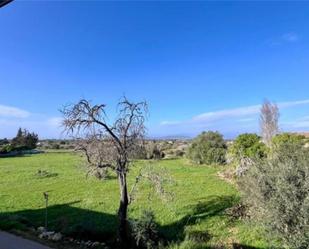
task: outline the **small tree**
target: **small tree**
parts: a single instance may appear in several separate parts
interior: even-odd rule
[[[194,139],[188,151],[188,158],[194,162],[200,164],[219,164],[225,162],[225,158],[227,147],[222,135],[218,132],[209,131],[201,133],[198,137]]]
[[[120,192],[120,200],[118,212],[118,219],[119,221],[118,234],[121,245],[125,245],[128,241],[127,212],[128,206],[131,201],[127,183],[127,175],[130,164],[130,152],[134,151],[135,147],[140,145],[143,141],[145,130],[144,122],[147,111],[147,106],[146,102],[133,103],[124,98],[119,102],[118,115],[113,124],[108,124],[105,111],[106,107],[104,104],[98,105],[92,105],[88,100],[81,100],[76,104],[65,107],[63,111],[64,119],[63,124],[67,130],[75,133],[75,135],[83,136],[78,143],[78,149],[85,153],[90,171],[97,170],[113,170],[117,174]]]
[[[270,146],[272,137],[279,133],[279,129],[278,125],[279,115],[279,110],[276,104],[272,103],[267,100],[265,100],[261,108],[260,113],[260,128],[263,141],[267,146]]]
[[[257,134],[251,133],[240,134],[235,140],[229,149],[229,153],[234,161],[238,162],[243,158],[257,158],[255,157],[261,158],[265,156],[266,156],[266,148],[264,144],[262,143],[260,138]]]
[[[20,128],[19,127],[16,137],[12,139],[12,147],[16,149],[17,150],[30,149],[35,149],[38,141],[38,135],[34,133],[30,133],[29,131],[25,129],[23,130]]]

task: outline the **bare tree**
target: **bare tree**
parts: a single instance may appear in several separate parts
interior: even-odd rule
[[[89,172],[99,172],[104,176],[108,169],[116,172],[118,178],[120,193],[120,202],[118,212],[119,227],[118,228],[118,234],[120,242],[123,246],[128,240],[128,234],[127,211],[129,203],[131,202],[127,184],[127,175],[130,163],[130,153],[134,150],[135,146],[139,146],[143,140],[145,132],[145,128],[144,124],[147,111],[147,102],[134,103],[129,101],[124,97],[118,104],[118,115],[112,125],[108,122],[105,110],[106,106],[104,104],[98,105],[93,105],[87,100],[80,100],[77,104],[66,106],[62,111],[64,118],[63,124],[66,130],[79,137],[78,143],[78,149],[84,152],[89,168]],[[139,180],[137,176],[136,185]]]
[[[271,140],[274,135],[278,134],[279,130],[278,124],[279,116],[279,110],[277,105],[268,101],[269,100],[265,100],[261,108],[260,113],[260,126],[262,138],[264,143],[269,146],[271,142]]]

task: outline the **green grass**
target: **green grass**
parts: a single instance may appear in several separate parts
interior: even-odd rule
[[[93,177],[86,177],[86,171],[80,156],[72,153],[47,153],[35,155],[11,158],[0,158],[0,211],[1,215],[0,228],[5,229],[18,225],[23,229],[23,224],[37,226],[44,225],[44,203],[43,192],[48,191],[49,197],[48,223],[51,229],[59,229],[71,234],[82,235],[85,231],[93,237],[107,239],[114,236],[117,223],[116,214],[119,201],[119,193],[117,180],[112,174],[109,180],[101,181]],[[168,188],[175,194],[172,201],[162,201],[157,197],[148,198],[150,191],[148,184],[140,185],[136,200],[129,208],[129,215],[131,219],[138,218],[142,209],[153,209],[160,231],[170,243],[170,248],[209,248],[220,245],[229,248],[233,242],[259,248],[267,248],[262,230],[240,221],[233,222],[225,215],[224,210],[234,205],[239,199],[238,192],[233,186],[217,177],[220,167],[195,166],[182,159],[174,160],[164,160],[154,163],[166,168],[174,179],[174,184]],[[129,174],[129,185],[131,186],[140,167],[151,162],[141,161],[135,164]],[[47,171],[43,174],[37,175],[38,170]]]

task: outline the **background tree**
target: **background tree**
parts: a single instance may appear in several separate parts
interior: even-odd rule
[[[207,132],[202,132],[198,137],[194,139],[188,151],[188,158],[196,163],[201,164],[217,164],[224,163],[227,149],[227,147],[222,135],[218,132],[209,131]]]
[[[232,145],[230,146],[229,151],[229,155],[232,157],[233,161],[239,162],[242,158],[253,158],[257,157],[260,158],[266,156],[266,148],[264,143],[262,143],[260,138],[257,134],[253,133],[243,133],[245,134],[240,134],[234,141]]]
[[[85,154],[89,167],[90,171],[104,170],[102,171],[112,170],[117,174],[120,192],[120,202],[118,212],[119,227],[118,228],[118,234],[121,244],[124,245],[128,240],[128,229],[127,212],[128,206],[131,201],[130,195],[127,184],[127,175],[130,163],[130,152],[134,151],[134,147],[139,147],[143,141],[145,133],[145,128],[144,124],[147,111],[147,106],[146,102],[133,103],[124,98],[118,103],[118,116],[112,124],[108,123],[105,110],[106,108],[105,104],[97,105],[92,105],[88,100],[81,100],[76,104],[65,107],[63,111],[64,119],[63,123],[66,129],[83,138],[79,140],[78,146]],[[137,177],[136,183],[139,178]]]
[[[9,144],[9,140],[6,138],[2,139],[0,139],[0,146]]]
[[[267,100],[266,99],[262,105],[260,112],[260,125],[261,135],[264,143],[268,146],[270,146],[273,135],[274,137],[279,131],[278,123],[279,117],[279,110],[276,104],[272,103]]]
[[[36,148],[36,147],[38,140],[38,135],[34,133],[30,133],[29,131],[25,129],[19,128],[16,136],[12,140],[12,147],[16,150],[25,150],[32,149]]]

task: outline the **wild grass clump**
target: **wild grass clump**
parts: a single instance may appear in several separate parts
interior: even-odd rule
[[[133,230],[132,234],[135,240],[137,247],[142,248],[152,249],[157,247],[159,238],[158,233],[158,228],[155,219],[154,213],[150,210],[143,210],[141,215],[140,218],[132,222],[132,230]]]

